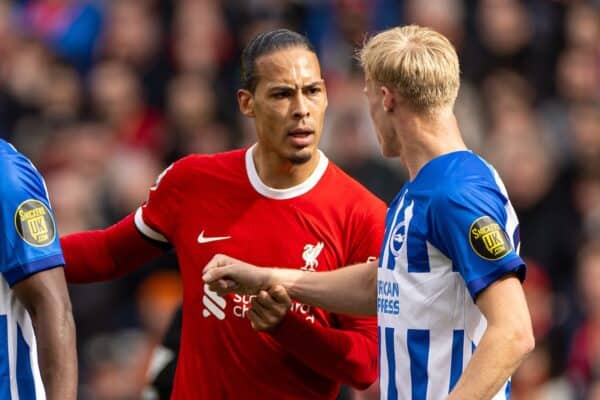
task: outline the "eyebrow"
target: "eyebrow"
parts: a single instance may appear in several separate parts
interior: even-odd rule
[[[268,89],[268,91],[285,90],[296,90],[296,86],[283,83],[278,83]],[[301,87],[304,88],[308,88],[324,84],[324,79],[319,79],[321,80],[314,81],[303,86]]]

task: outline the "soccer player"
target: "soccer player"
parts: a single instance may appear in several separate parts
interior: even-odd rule
[[[385,205],[337,167],[318,149],[327,101],[325,86],[315,52],[305,37],[288,30],[277,30],[258,35],[245,48],[242,55],[242,88],[238,93],[240,111],[255,122],[258,142],[249,148],[213,155],[191,155],[176,162],[161,174],[150,192],[148,201],[132,215],[106,230],[79,233],[63,238],[67,280],[73,282],[86,282],[117,278],[138,267],[145,261],[162,251],[160,246],[169,244],[176,249],[184,287],[181,341],[172,399],[334,399],[342,382],[364,389],[377,378],[377,334],[375,318],[338,315],[292,301],[282,287],[260,292],[257,296],[229,295],[220,297],[202,282],[202,268],[215,254],[225,252],[258,264],[279,265],[285,268],[307,271],[328,270],[336,266],[361,262],[376,256],[383,237]]]
[[[534,345],[530,316],[520,282],[525,276],[525,265],[517,253],[519,242],[518,221],[499,176],[489,164],[465,147],[452,109],[459,86],[459,63],[454,48],[445,37],[427,28],[405,26],[384,31],[368,41],[359,54],[366,78],[365,92],[383,156],[399,157],[411,177],[390,205],[386,219],[386,231],[379,261],[313,274],[277,269],[257,268],[225,256],[216,256],[206,267],[203,279],[220,293],[235,291],[249,293],[281,284],[293,298],[339,313],[362,314],[378,313],[380,342],[380,384],[382,399],[507,399],[510,395],[510,375]]]
[[[41,400],[76,400],[77,369],[75,329],[62,266],[64,263],[57,232],[44,181],[32,164],[10,144],[0,138],[0,223],[3,233],[0,242],[0,342],[0,399]]]

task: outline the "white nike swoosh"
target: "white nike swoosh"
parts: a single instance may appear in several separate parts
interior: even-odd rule
[[[202,231],[199,235],[197,239],[198,243],[202,244],[217,241],[229,239],[232,237],[230,236],[210,237],[205,237],[204,235],[204,231]]]

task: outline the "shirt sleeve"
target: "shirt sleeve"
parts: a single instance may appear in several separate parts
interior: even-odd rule
[[[16,158],[4,163],[6,171],[0,182],[0,220],[5,236],[0,244],[0,271],[11,287],[16,283],[33,274],[44,270],[63,265],[64,261],[58,237],[55,221],[48,197],[45,184],[41,176],[35,168],[25,158]]]
[[[516,252],[512,234],[507,234],[508,211],[508,199],[495,187],[482,179],[480,182],[472,182],[455,186],[447,185],[437,191],[433,196],[429,212],[429,216],[432,229],[433,245],[452,260],[453,269],[461,274],[473,299],[484,289],[492,283],[508,273],[516,273],[522,281],[525,276],[525,264]]]
[[[158,177],[155,184],[149,189],[149,193],[147,201],[136,211],[134,219],[135,225],[139,232],[147,238],[157,242],[168,243],[176,223],[180,200],[180,192],[182,177],[182,161],[180,160],[172,164],[161,173]]]

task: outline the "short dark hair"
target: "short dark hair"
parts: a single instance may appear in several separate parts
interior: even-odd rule
[[[287,29],[278,29],[276,30],[260,33],[251,40],[242,51],[241,60],[241,83],[243,88],[253,93],[258,83],[258,75],[256,69],[256,60],[262,56],[276,51],[294,47],[301,47],[316,54],[312,45],[306,37],[300,34]]]

